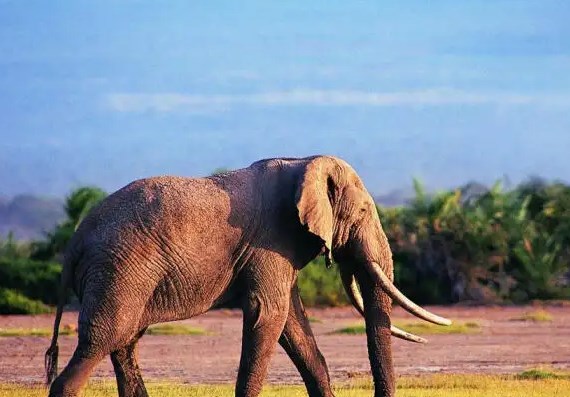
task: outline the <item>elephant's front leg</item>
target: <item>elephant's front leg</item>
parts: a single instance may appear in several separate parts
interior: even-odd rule
[[[299,371],[303,379],[310,397],[334,397],[330,383],[330,378],[325,360],[318,348],[302,303],[296,283],[292,289],[288,317],[282,334],[279,340],[279,342],[293,362]]]
[[[283,329],[287,317],[289,302],[290,285],[275,285],[275,279],[270,277],[256,279],[256,284],[248,293],[244,303],[244,316],[241,358],[236,386],[236,397],[255,397],[260,394],[267,371],[269,363]]]

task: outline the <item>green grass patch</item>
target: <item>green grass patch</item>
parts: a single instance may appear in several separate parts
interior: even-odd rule
[[[52,328],[0,328],[0,337],[51,337],[52,333]],[[65,326],[60,328],[59,335],[63,335],[65,336],[72,335],[76,335],[76,331],[75,326]]]
[[[308,319],[310,323],[322,323],[322,320],[318,318],[313,316],[309,316]]]
[[[209,333],[205,329],[179,324],[162,324],[149,327],[146,332],[147,335],[208,335]],[[51,337],[52,333],[52,328],[0,328],[0,337],[28,337],[32,336],[37,337]],[[60,335],[76,335],[76,331],[75,326],[66,325],[60,329]]]
[[[556,377],[540,378],[521,378],[522,374],[518,375],[453,375],[440,374],[434,375],[399,377],[397,384],[399,397],[521,397],[538,397],[567,396],[570,389],[570,374],[560,374]],[[172,397],[192,396],[197,397],[215,396],[220,397],[234,397],[234,385],[188,385],[184,384],[149,382],[147,388],[150,395]],[[336,385],[335,390],[336,397],[368,397],[373,394],[372,389],[372,384],[369,378],[363,378]],[[36,397],[45,396],[46,392],[42,386],[26,386],[14,384],[0,384],[0,397]],[[279,397],[284,396],[299,397],[307,395],[303,385],[280,385],[278,386],[265,386],[260,396],[264,397]],[[96,397],[117,396],[115,381],[91,381],[85,395]]]
[[[337,334],[356,335],[364,334],[366,333],[364,324],[354,324],[336,330],[331,333],[333,334]]]
[[[469,334],[481,332],[481,326],[476,321],[455,322],[448,326],[442,326],[426,322],[414,321],[395,321],[394,325],[409,332],[422,335],[445,334]]]
[[[147,335],[165,335],[169,336],[188,335],[208,335],[209,333],[205,330],[201,328],[180,324],[162,324],[149,327],[146,332]]]
[[[552,315],[548,312],[544,310],[537,310],[533,311],[527,312],[520,316],[512,318],[511,321],[518,321],[539,322],[551,322],[553,319]]]
[[[446,334],[470,334],[480,332],[481,328],[479,324],[475,321],[455,322],[449,326],[442,326],[426,322],[418,321],[395,321],[393,324],[399,328],[411,333],[421,335]],[[334,334],[346,334],[350,335],[365,334],[365,325],[362,323],[358,323],[333,331]]]
[[[536,369],[532,369],[524,371],[517,375],[516,374],[516,379],[523,380],[533,380],[556,379],[563,379],[570,380],[570,374],[566,373],[547,369],[538,368]]]

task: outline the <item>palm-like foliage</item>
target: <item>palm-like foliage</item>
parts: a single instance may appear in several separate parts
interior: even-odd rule
[[[48,233],[46,241],[36,244],[36,248],[33,256],[36,259],[50,259],[62,252],[73,234],[81,222],[90,211],[94,207],[105,198],[107,194],[99,188],[87,186],[76,189],[66,198],[65,206],[66,220],[57,226],[53,231]]]
[[[567,248],[570,236],[570,189],[563,185],[532,185],[536,190],[529,189],[530,184],[511,191],[504,191],[499,182],[485,192],[469,197],[461,197],[468,187],[452,191],[429,195],[418,180],[413,182],[416,195],[408,206],[394,209],[378,209],[393,250],[396,270],[396,280],[409,296],[423,302],[446,302],[470,299],[481,301],[509,299],[514,300],[523,300],[535,298],[553,298],[567,293],[563,286],[570,256]]]
[[[0,239],[0,259],[17,260],[15,259],[26,258],[30,255],[31,249],[31,244],[27,243],[18,242],[14,237],[14,233],[9,233],[5,239]]]

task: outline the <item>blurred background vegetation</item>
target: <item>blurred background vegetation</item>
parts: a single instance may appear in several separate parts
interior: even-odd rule
[[[500,182],[489,188],[479,184],[471,183],[453,190],[429,194],[418,180],[413,180],[415,195],[402,206],[378,207],[384,229],[390,241],[394,259],[396,284],[408,296],[420,304],[444,304],[467,302],[479,304],[496,303],[523,303],[532,300],[570,299],[570,185],[533,178],[512,189],[503,189]],[[66,199],[64,219],[52,230],[40,238],[27,242],[16,240],[11,233],[0,241],[0,314],[21,314],[50,312],[54,305],[61,266],[61,254],[68,240],[85,215],[107,195],[98,187],[82,187],[72,192]],[[327,269],[320,257],[300,272],[299,285],[305,304],[309,306],[335,306],[348,304],[336,269]]]

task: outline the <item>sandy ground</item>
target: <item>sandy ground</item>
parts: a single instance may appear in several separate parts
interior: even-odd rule
[[[543,365],[563,369],[570,369],[570,306],[550,306],[545,309],[552,315],[554,321],[547,323],[522,322],[511,320],[537,307],[430,307],[431,311],[459,321],[476,320],[482,327],[481,333],[465,335],[428,335],[429,344],[421,345],[394,339],[393,350],[397,374],[448,373],[511,373]],[[239,311],[219,310],[182,322],[201,327],[214,334],[205,336],[144,336],[140,343],[140,363],[145,379],[169,379],[189,383],[233,383],[236,376],[241,344],[241,315]],[[309,310],[310,315],[321,321],[312,324],[319,346],[327,361],[333,381],[342,381],[352,376],[369,372],[365,335],[330,335],[331,331],[358,321],[357,313],[351,308]],[[27,337],[0,337],[0,382],[41,382],[44,376],[43,367],[44,353],[49,344],[49,338]],[[282,349],[278,347],[273,358],[268,377],[270,383],[301,383],[300,376]],[[52,327],[53,315],[43,316],[0,316],[0,328],[19,327]],[[76,344],[76,336],[60,337],[60,369],[68,361]],[[111,359],[106,359],[95,369],[94,378],[113,378]],[[76,312],[65,313],[62,324],[75,324]],[[413,319],[397,307],[393,315],[395,319]]]

